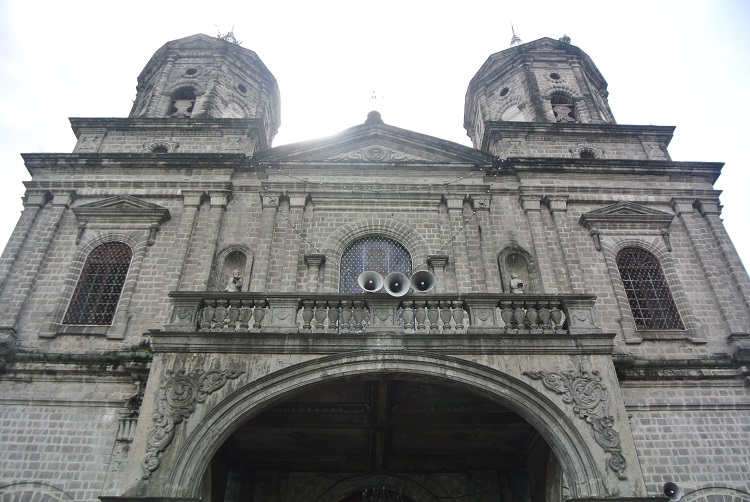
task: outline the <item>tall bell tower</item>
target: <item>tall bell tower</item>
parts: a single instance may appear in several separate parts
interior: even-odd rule
[[[491,55],[470,82],[465,101],[464,127],[476,148],[482,148],[488,123],[497,122],[532,122],[594,124],[614,124],[615,120],[607,101],[607,83],[589,56],[580,49],[568,43],[547,38],[543,38],[526,44],[516,43],[508,49]]]
[[[128,118],[120,119],[71,119],[78,141],[74,151],[78,153],[240,153],[251,155],[258,150],[270,148],[280,125],[280,99],[278,86],[274,77],[255,52],[231,42],[202,34],[198,34],[166,43],[152,57],[138,77],[137,94]]]

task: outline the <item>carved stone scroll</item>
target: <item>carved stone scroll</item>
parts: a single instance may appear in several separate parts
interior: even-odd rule
[[[215,369],[206,371],[197,369],[190,371],[183,370],[167,372],[167,377],[162,384],[156,404],[158,410],[153,414],[154,425],[148,432],[147,449],[142,464],[144,470],[143,479],[149,479],[151,475],[160,465],[160,456],[173,440],[176,426],[191,415],[196,408],[196,404],[204,402],[208,395],[222,388],[228,379],[235,379],[246,371],[239,369],[233,369],[226,371]]]
[[[605,451],[611,455],[607,462],[608,467],[616,473],[620,480],[626,479],[625,469],[626,461],[623,455],[619,434],[613,428],[614,418],[608,414],[608,405],[609,397],[605,387],[601,383],[601,378],[597,370],[593,370],[590,374],[584,370],[579,373],[572,371],[566,372],[524,371],[523,374],[537,380],[541,380],[545,387],[562,396],[563,402],[573,405],[573,411],[591,426],[595,440]]]

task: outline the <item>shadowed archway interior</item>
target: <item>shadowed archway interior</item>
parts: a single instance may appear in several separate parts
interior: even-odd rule
[[[296,501],[327,501],[350,502],[374,501],[429,502],[433,500],[523,500],[531,502],[553,500],[562,494],[562,479],[559,464],[546,443],[532,426],[519,415],[505,407],[462,387],[385,375],[370,375],[352,379],[341,379],[309,387],[247,421],[225,442],[216,454],[204,479],[203,498],[215,502]]]

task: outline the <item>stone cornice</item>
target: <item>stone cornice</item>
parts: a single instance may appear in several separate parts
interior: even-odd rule
[[[577,136],[601,135],[610,136],[612,141],[618,142],[618,137],[627,136],[642,136],[657,137],[668,145],[676,126],[629,125],[594,123],[573,123],[561,124],[550,122],[521,122],[487,121],[485,137],[486,139],[490,130],[496,133],[506,133],[513,136],[532,134],[553,135],[557,137],[567,137],[572,140]]]
[[[263,119],[257,118],[192,118],[185,120],[181,120],[169,117],[157,118],[142,117],[138,118],[92,118],[70,117],[71,126],[78,139],[83,129],[118,130],[156,129],[180,132],[189,132],[197,130],[215,130],[220,133],[230,130],[250,130],[264,127]]]
[[[592,175],[593,174],[631,176],[656,176],[664,178],[668,181],[672,178],[682,183],[689,178],[700,178],[706,182],[713,184],[718,178],[725,163],[717,162],[679,162],[663,160],[600,159],[585,159],[550,157],[515,157],[500,162],[496,172],[488,172],[488,175],[495,174],[530,172]]]
[[[112,168],[131,169],[135,168],[156,169],[172,168],[195,169],[250,169],[249,158],[243,154],[187,154],[183,153],[167,154],[140,153],[134,154],[103,154],[39,153],[21,153],[30,174],[35,175],[39,171],[49,169],[54,170],[69,169],[93,169]]]
[[[457,355],[518,354],[565,354],[569,355],[586,354],[610,354],[613,346],[614,333],[597,333],[566,336],[535,334],[506,334],[499,331],[493,334],[433,335],[426,334],[412,335],[394,332],[364,335],[360,333],[344,334],[290,334],[280,337],[278,333],[254,333],[250,337],[246,332],[218,333],[155,331],[150,332],[155,353],[222,353],[245,354],[306,354],[327,355],[366,350],[379,351],[385,350],[414,351]]]

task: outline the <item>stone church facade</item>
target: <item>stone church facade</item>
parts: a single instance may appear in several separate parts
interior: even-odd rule
[[[197,35],[168,43],[156,52],[138,78],[137,97],[128,118],[71,118],[77,141],[73,153],[23,154],[29,173],[22,215],[0,261],[0,501],[340,502],[394,500],[405,502],[476,501],[638,500],[668,496],[687,501],[750,501],[750,280],[723,226],[716,182],[721,163],[672,161],[667,150],[674,127],[617,125],[607,102],[607,83],[589,57],[574,45],[545,38],[492,54],[468,85],[464,124],[474,148],[392,126],[378,112],[333,137],[271,147],[280,123],[280,96],[274,77],[254,52],[223,40]]]

